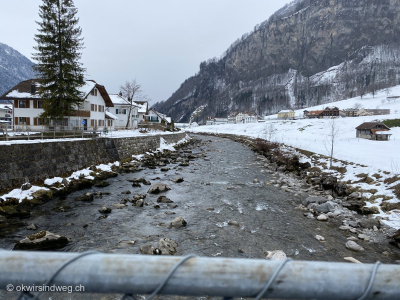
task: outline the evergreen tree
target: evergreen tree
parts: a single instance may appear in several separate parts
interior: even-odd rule
[[[82,31],[78,24],[79,19],[75,16],[77,12],[72,0],[43,0],[42,4],[39,8],[39,15],[43,21],[37,23],[39,26],[38,33],[34,36],[38,46],[33,48],[38,52],[33,54],[33,58],[37,63],[34,68],[37,73],[40,84],[38,91],[39,96],[44,100],[43,105],[44,112],[41,116],[45,121],[56,120],[62,120],[64,116],[68,116],[81,106],[83,102],[82,94],[78,89],[84,85],[84,74],[85,70],[79,60],[81,56],[80,50],[83,49],[83,38],[80,38]]]

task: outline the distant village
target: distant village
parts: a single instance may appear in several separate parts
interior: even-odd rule
[[[198,126],[197,122],[187,123],[176,123],[169,117],[150,108],[147,101],[138,101],[130,103],[119,94],[108,94],[106,88],[93,80],[87,80],[81,91],[84,96],[83,105],[59,122],[45,125],[40,116],[43,111],[43,102],[37,93],[38,81],[33,78],[19,83],[1,96],[0,100],[8,103],[0,104],[0,131],[4,133],[4,127],[16,131],[35,131],[48,129],[96,131],[147,128],[152,128],[164,130],[174,130],[174,128],[185,128]],[[277,119],[282,120],[336,118],[355,117],[382,115],[390,115],[390,109],[365,109],[360,106],[341,110],[337,107],[327,107],[322,110],[316,110],[312,111],[304,110],[302,116],[296,116],[294,110],[282,110],[277,113]],[[229,114],[227,118],[207,117],[205,125],[240,124],[265,122],[267,118],[255,114],[239,112]],[[377,140],[389,140],[391,135],[387,132],[391,129],[382,123],[362,123],[356,129],[356,137]]]

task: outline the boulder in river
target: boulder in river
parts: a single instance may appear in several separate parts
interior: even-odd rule
[[[360,252],[364,251],[364,248],[353,241],[350,240],[346,242],[346,248],[347,248],[353,251]]]
[[[69,241],[67,237],[58,235],[47,231],[40,231],[40,232],[30,235],[17,243],[12,250],[50,250],[63,248],[67,245]]]
[[[107,214],[111,213],[112,209],[104,206],[103,207],[99,209],[99,212],[103,214]]]
[[[180,183],[184,181],[183,177],[176,177],[171,181],[175,183]]]
[[[188,224],[187,223],[183,218],[184,217],[180,216],[176,218],[170,223],[171,227],[184,227]]]
[[[80,201],[89,202],[93,201],[94,197],[93,193],[86,193],[82,195],[75,198],[75,201]]]
[[[157,248],[150,244],[148,244],[143,246],[140,249],[141,253],[145,255],[160,255],[161,253],[161,251]]]
[[[158,203],[173,203],[173,201],[165,196],[159,196],[157,200]]]
[[[170,239],[166,238],[162,239],[161,238],[158,244],[158,248],[161,252],[162,255],[173,255],[177,252],[176,248],[178,245],[178,243]]]
[[[170,189],[166,184],[162,183],[155,183],[157,184],[153,184],[148,191],[148,193],[153,194],[157,194],[161,192],[164,192],[170,190]]]

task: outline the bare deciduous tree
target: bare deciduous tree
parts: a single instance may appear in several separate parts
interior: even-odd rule
[[[364,107],[363,106],[363,105],[357,102],[357,103],[354,104],[353,108],[358,110]]]
[[[336,144],[339,137],[340,130],[340,126],[337,124],[337,120],[333,117],[329,122],[327,127],[328,131],[328,135],[326,140],[325,141],[325,147],[328,152],[330,163],[329,169],[333,168],[332,167],[332,162]]]
[[[120,86],[120,90],[121,96],[127,100],[129,104],[129,112],[127,120],[126,128],[130,127],[129,126],[130,121],[131,117],[131,113],[134,100],[142,100],[141,98],[145,97],[142,95],[141,84],[137,83],[136,79],[132,79],[131,81],[127,81],[124,85]]]

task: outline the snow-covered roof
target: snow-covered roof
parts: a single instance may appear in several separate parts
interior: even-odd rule
[[[294,111],[288,110],[282,110],[278,112],[281,113],[289,113]]]
[[[105,113],[106,117],[110,117],[109,118],[114,120],[118,120],[118,117],[108,111],[105,111]]]
[[[7,94],[6,96],[10,98],[19,98],[17,99],[24,98],[39,98],[39,95],[35,94],[35,95],[30,94],[32,93],[25,92],[21,92],[17,89],[16,89]]]
[[[136,106],[137,104],[138,108],[139,106],[138,113],[147,113],[147,106],[146,102],[145,104],[140,104],[136,102],[134,102]]]
[[[85,85],[83,85],[83,86],[79,88],[79,91],[83,93],[84,95],[85,96],[82,98],[86,98],[96,85],[96,82],[92,81],[85,81]]]
[[[115,105],[129,105],[129,102],[123,98],[123,97],[118,94],[109,94],[110,98],[114,104]]]

